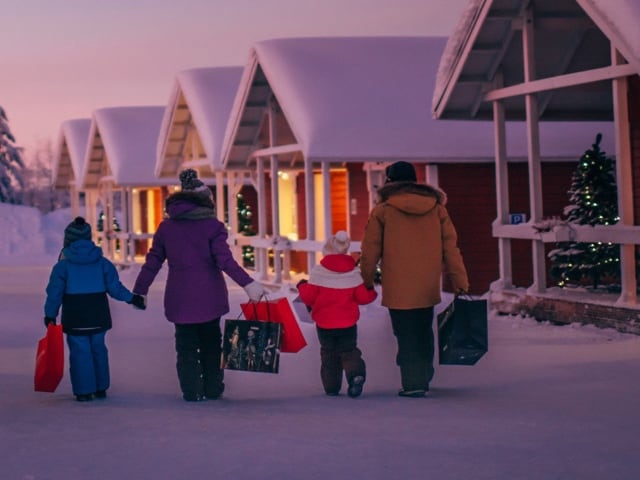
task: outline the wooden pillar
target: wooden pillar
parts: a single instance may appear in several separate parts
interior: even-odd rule
[[[618,201],[619,224],[633,226],[634,220],[633,181],[631,144],[629,110],[628,105],[628,81],[626,77],[620,77],[613,80],[612,84],[613,90],[613,104],[616,142],[616,174]],[[637,284],[636,273],[635,244],[624,244],[620,246],[621,262],[621,295],[616,302],[622,305],[637,304]],[[618,65],[623,63],[623,58],[612,45],[612,65]]]
[[[279,196],[278,173],[278,156],[271,154],[270,159],[271,193],[272,223],[272,233],[273,241],[277,244],[280,240]],[[276,115],[276,108],[275,101],[272,96],[269,103],[268,114],[269,138],[269,146],[272,147],[276,146],[277,140]],[[280,284],[282,280],[282,266],[281,251],[276,249],[274,244],[273,257],[274,279],[275,283]]]
[[[439,188],[439,176],[438,165],[432,164],[426,164],[425,167],[425,179],[426,183],[434,187]]]
[[[216,217],[222,222],[224,222],[224,214],[225,210],[224,205],[224,183],[225,173],[222,171],[216,171],[215,175],[216,181]],[[232,217],[232,211],[233,205],[229,202],[228,209],[228,213],[229,221]]]
[[[70,201],[71,205],[71,213],[74,218],[81,215],[80,213],[79,198],[79,191],[74,180],[69,183]]]
[[[258,238],[263,241],[266,240],[266,226],[267,222],[266,215],[266,193],[264,160],[261,156],[256,159],[256,168],[257,172],[256,185],[258,204]],[[255,249],[256,267],[257,279],[264,280],[268,279],[267,251],[266,247],[261,246]]]
[[[369,207],[369,212],[374,208],[377,203],[378,190],[385,184],[384,171],[376,169],[371,168],[371,166],[366,164],[362,167],[365,169],[366,175],[367,186]]]
[[[85,189],[85,220],[91,225],[93,234],[93,240],[96,241],[97,237],[97,233],[96,208],[96,199],[94,189]]]
[[[495,158],[496,204],[497,217],[493,224],[504,225],[508,223],[509,213],[510,208],[509,201],[508,174],[508,168],[506,146],[506,125],[504,104],[500,101],[494,101],[493,106],[494,128]],[[498,238],[499,258],[499,289],[505,289],[513,288],[512,271],[511,238]]]
[[[321,173],[323,194],[324,210],[323,226],[324,230],[324,240],[325,240],[334,233],[332,230],[332,215],[331,208],[332,210],[331,185],[331,177],[330,166],[328,162],[321,162]]]
[[[103,227],[103,231],[105,235],[105,239],[103,248],[106,250],[106,254],[110,259],[114,260],[114,243],[112,237],[114,220],[113,191],[111,180],[109,180],[103,184],[102,196],[103,200],[104,214]]]
[[[124,258],[125,263],[135,263],[135,241],[133,237],[134,233],[133,224],[133,211],[134,207],[133,200],[133,187],[128,187],[122,190],[121,205],[122,212],[126,212],[123,220],[123,224],[127,237],[121,243],[121,248]]]
[[[227,194],[228,216],[228,230],[230,235],[231,243],[230,247],[234,256],[238,262],[242,265],[242,248],[237,245],[237,239],[239,232],[237,197],[237,186],[236,186],[238,175],[236,172],[228,171],[226,172],[227,182]]]
[[[307,239],[315,241],[316,240],[315,217],[315,188],[313,174],[313,168],[311,160],[309,158],[305,158],[304,168],[305,196],[306,223],[307,233]],[[309,273],[316,263],[316,251],[309,251],[307,255],[307,270]]]
[[[530,210],[531,216],[529,223],[539,222],[543,218],[541,175],[540,152],[539,118],[537,98],[537,94],[526,94],[525,99],[527,134]],[[523,28],[524,83],[528,83],[536,79],[535,65],[533,9],[530,4],[525,13]],[[546,275],[545,250],[543,240],[532,240],[533,283],[528,290],[534,293],[543,293],[546,289]]]

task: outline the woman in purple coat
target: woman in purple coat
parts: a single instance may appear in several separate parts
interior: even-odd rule
[[[218,398],[224,392],[223,371],[220,367],[221,343],[220,317],[229,311],[228,292],[223,272],[245,289],[251,301],[258,301],[264,292],[262,285],[252,279],[234,259],[227,242],[227,231],[225,225],[215,218],[214,207],[210,189],[198,179],[195,170],[187,169],[180,173],[182,190],[169,196],[166,202],[167,218],[162,221],[154,235],[152,245],[135,283],[133,291],[137,294],[145,295],[166,259],[169,269],[164,298],[165,317],[175,325],[175,344],[177,355],[177,371],[183,398],[187,401],[198,401]]]

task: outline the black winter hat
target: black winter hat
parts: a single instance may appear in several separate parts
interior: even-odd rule
[[[206,195],[211,196],[211,191],[202,181],[198,179],[197,172],[193,169],[186,169],[179,174],[179,178],[181,182],[181,190],[184,192],[190,192],[206,194]]]
[[[416,172],[414,166],[410,163],[403,161],[397,161],[387,167],[385,173],[387,178],[386,182],[390,182],[405,181],[416,182],[417,180]]]
[[[91,240],[91,226],[87,223],[83,217],[78,216],[66,227],[64,231],[64,235],[63,246],[66,248],[72,243],[77,240]]]

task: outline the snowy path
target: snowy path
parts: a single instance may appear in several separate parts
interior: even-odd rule
[[[385,310],[377,305],[365,307],[360,325],[360,343],[368,368],[368,378],[362,398],[324,397],[319,378],[319,354],[313,325],[302,324],[309,346],[297,354],[282,354],[280,375],[227,372],[224,399],[191,405],[181,400],[177,384],[172,326],[162,318],[162,282],[156,282],[149,297],[150,308],[144,312],[134,311],[129,305],[112,303],[115,327],[107,335],[112,371],[112,385],[109,399],[81,405],[73,400],[67,372],[56,394],[34,393],[32,387],[35,346],[44,331],[41,318],[48,267],[0,266],[0,476],[1,480],[150,479],[430,479],[640,479],[639,414],[640,338],[590,327],[554,327],[515,317],[490,318],[490,352],[474,367],[438,367],[429,398],[411,399],[396,397],[400,377],[394,362],[395,346]],[[245,298],[243,290],[231,286],[234,309],[228,317],[237,317],[237,303]],[[135,272],[124,272],[122,282],[131,287]]]

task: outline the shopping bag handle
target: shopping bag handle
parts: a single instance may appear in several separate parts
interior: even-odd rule
[[[467,300],[474,300],[473,298],[468,292],[464,291],[463,292],[457,293],[454,296],[454,298],[461,298]]]
[[[254,315],[257,320],[257,316],[258,317],[256,304],[264,300],[266,302],[266,306],[267,318],[266,320],[270,322],[270,312],[269,305],[268,301],[269,301],[268,295],[265,293],[261,295],[259,300],[255,302],[251,301],[248,304],[252,305],[254,310]],[[242,308],[236,320],[240,320],[240,318],[243,314]]]

